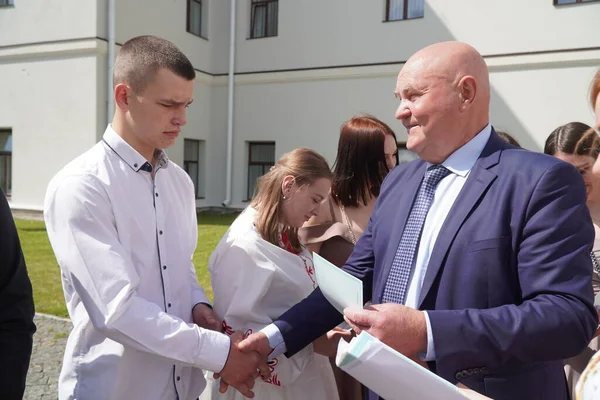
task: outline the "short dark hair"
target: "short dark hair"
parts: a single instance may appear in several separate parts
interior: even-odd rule
[[[555,155],[560,152],[561,153],[597,157],[600,152],[600,141],[597,134],[588,134],[592,127],[580,122],[571,122],[555,129],[549,136],[546,141],[544,149],[544,153],[550,155]]]
[[[378,196],[380,187],[385,173],[389,172],[386,162],[384,145],[386,135],[391,135],[396,143],[396,136],[390,127],[383,122],[372,116],[356,116],[342,125],[339,139],[337,155],[333,169],[334,177],[331,190],[334,195],[335,201],[346,207],[357,207],[361,201],[365,205],[372,196]],[[396,150],[396,163],[398,158]]]
[[[151,82],[158,70],[164,68],[187,80],[193,80],[195,77],[195,71],[193,66],[189,60],[172,42],[155,36],[146,35],[132,38],[123,44],[117,55],[114,66],[113,75],[113,87],[121,83],[126,83],[132,87],[134,91],[139,92],[143,91],[149,82]]]
[[[497,130],[495,131],[498,136],[506,142],[512,145],[517,147],[521,147],[521,146],[517,140],[512,136],[506,132]]]

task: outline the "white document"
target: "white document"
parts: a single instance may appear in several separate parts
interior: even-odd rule
[[[344,271],[317,254],[313,252],[313,258],[317,282],[320,289],[325,297],[342,315],[344,308],[349,307],[363,308],[363,290],[362,281]]]
[[[366,332],[362,332],[357,336],[348,343],[340,339],[336,360],[338,366],[384,399],[389,400],[418,399],[423,400],[463,400],[467,399],[455,386],[414,362],[383,343]]]

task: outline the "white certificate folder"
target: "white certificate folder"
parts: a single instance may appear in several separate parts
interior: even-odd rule
[[[344,308],[350,307],[363,308],[363,290],[362,281],[344,271],[317,254],[313,252],[313,257],[317,282],[320,289],[325,297],[342,315]]]
[[[383,343],[366,332],[363,332],[348,343],[343,340],[339,341],[336,363],[339,367],[386,400],[418,399],[423,400],[464,400],[468,398],[461,394],[455,386],[414,362]]]

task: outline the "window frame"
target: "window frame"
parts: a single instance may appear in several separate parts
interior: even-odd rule
[[[424,10],[423,12],[423,16],[415,17],[406,17],[408,15],[408,1],[410,0],[403,0],[403,12],[404,18],[398,19],[390,19],[390,6],[391,0],[386,0],[385,15],[385,17],[383,22],[391,22],[402,21],[419,19],[424,18]],[[423,1],[423,7],[425,4],[425,0],[421,0]]]
[[[276,164],[275,156],[276,148],[276,141],[248,141],[248,149],[247,170],[247,176],[246,199],[243,201],[247,202],[251,201],[256,185],[256,181],[252,186],[252,193],[250,190],[251,186],[250,181],[250,166],[262,166],[263,168],[261,176],[267,173],[270,168]],[[252,147],[257,145],[271,145],[273,148],[273,163],[262,162],[260,161],[252,162]]]
[[[248,39],[260,39],[272,37],[277,37],[279,29],[279,23],[278,19],[279,15],[279,0],[250,0],[250,30],[249,34]],[[258,6],[265,7],[265,11],[264,36],[254,36],[255,18],[255,8]],[[270,3],[277,3],[277,31],[273,34],[269,34],[268,30],[269,12],[269,7],[268,7]]]
[[[204,7],[203,0],[187,0],[186,24],[186,32],[203,39],[208,40],[206,36],[202,34],[203,28],[203,14],[205,11]],[[199,4],[201,9],[200,31],[199,34],[191,31],[191,3],[193,2]]]
[[[200,146],[201,140],[197,139],[184,138],[183,166],[184,171],[189,175],[194,185],[194,192],[195,199],[205,199],[205,196],[199,195],[200,189],[199,191],[200,171]],[[186,160],[185,152],[186,146],[185,148],[186,142],[192,142],[195,144],[197,153],[197,160]],[[196,168],[197,174],[195,181],[189,173],[189,164],[196,164]]]
[[[580,4],[593,3],[599,1],[600,1],[600,0],[586,0],[588,1],[580,0],[575,0],[575,1],[571,3],[561,4],[558,3],[558,0],[553,0],[553,5],[556,6],[568,6]]]
[[[5,173],[4,180],[7,184],[0,186],[6,197],[10,199],[12,192],[12,161],[13,151],[8,151],[0,150],[0,162],[5,162]],[[12,137],[13,136],[12,129],[8,128],[0,128],[0,133],[8,133],[9,137],[13,140]]]

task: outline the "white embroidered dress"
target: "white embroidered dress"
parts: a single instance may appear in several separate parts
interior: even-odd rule
[[[209,260],[209,268],[214,296],[214,310],[223,323],[226,333],[231,334],[238,329],[248,333],[257,332],[311,293],[316,286],[312,257],[304,247],[300,254],[294,254],[262,239],[253,225],[258,212],[249,206],[234,222],[219,243]],[[329,359],[313,352],[313,346],[309,345],[290,359],[282,355],[269,362],[272,375],[268,382],[258,379],[254,388],[255,399],[264,400],[277,399],[294,400],[315,399],[339,399]],[[208,384],[201,400],[218,399],[246,399],[233,388],[229,388],[225,394],[218,393],[218,385],[207,372]]]

